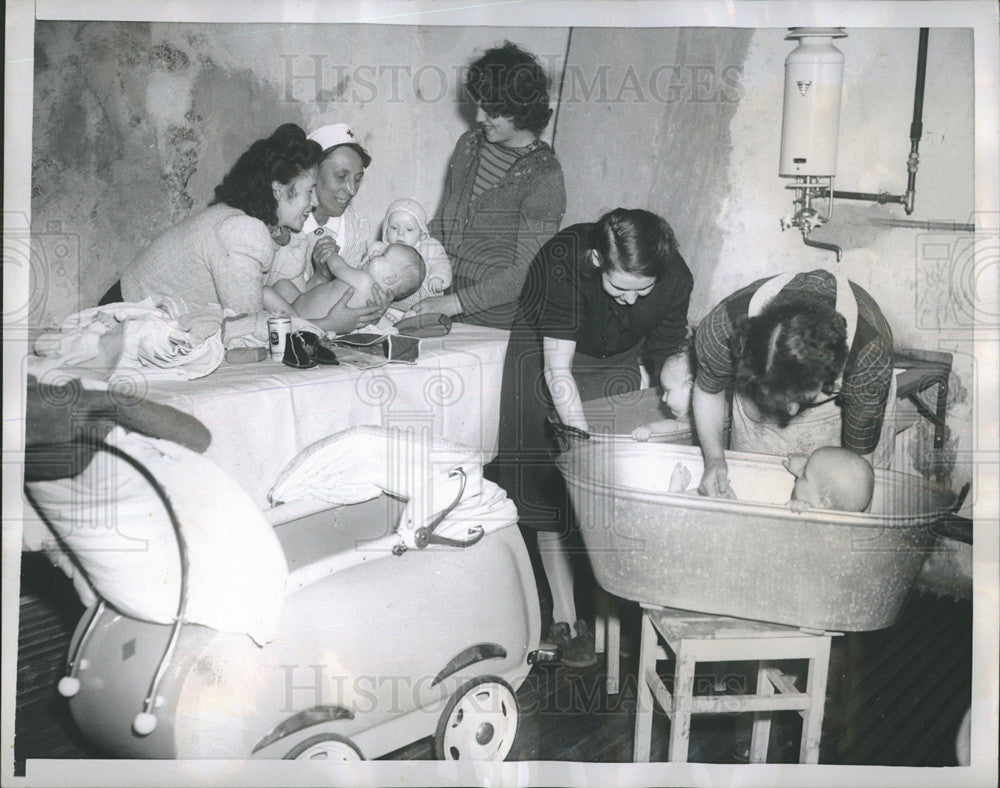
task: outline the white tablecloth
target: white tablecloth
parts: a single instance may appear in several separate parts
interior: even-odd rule
[[[296,370],[273,360],[248,364],[224,364],[209,376],[191,381],[150,382],[148,396],[196,416],[211,430],[212,440],[206,455],[229,473],[264,508],[267,493],[285,466],[306,446],[333,433],[358,425],[371,424],[417,430],[465,444],[482,452],[485,463],[496,454],[502,370],[508,335],[505,331],[456,323],[448,336],[420,340],[420,358],[414,365],[395,363],[364,371],[345,365]]]

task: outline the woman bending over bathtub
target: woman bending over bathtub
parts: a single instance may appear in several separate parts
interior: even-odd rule
[[[855,512],[867,511],[873,495],[874,477],[871,465],[862,457],[843,447],[820,447],[808,455],[797,453],[790,454],[782,464],[796,479],[788,506],[793,511],[799,513],[808,509],[827,509]],[[696,494],[696,489],[687,490],[692,480],[691,472],[682,463],[677,463],[668,484],[668,492]]]

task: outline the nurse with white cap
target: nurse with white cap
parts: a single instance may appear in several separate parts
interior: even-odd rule
[[[301,287],[313,271],[313,252],[319,239],[330,238],[336,245],[339,253],[350,266],[359,267],[367,253],[371,233],[368,221],[349,207],[363,179],[365,169],[371,162],[371,158],[356,135],[345,122],[321,126],[307,136],[319,143],[325,154],[319,166],[316,188],[317,207],[306,220],[301,233],[296,234],[288,245],[279,251],[265,284],[270,285],[281,279],[290,279]],[[389,303],[387,298],[377,298],[364,308],[348,309],[344,299],[332,326],[322,326],[342,334],[376,321],[381,317]]]

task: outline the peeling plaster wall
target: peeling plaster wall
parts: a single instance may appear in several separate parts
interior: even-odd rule
[[[565,224],[591,220],[616,207],[643,207],[663,215],[673,226],[681,252],[694,275],[696,294],[715,270],[728,229],[724,216],[733,184],[727,179],[730,173],[740,173],[740,163],[734,162],[730,126],[740,107],[742,72],[753,30],[708,28],[594,29],[574,29],[562,91],[555,143],[566,174],[568,204]]]
[[[95,303],[148,241],[186,215],[207,205],[223,175],[252,141],[270,133],[283,122],[296,122],[308,130],[327,122],[349,122],[375,160],[353,205],[376,226],[392,199],[412,195],[432,213],[439,199],[449,156],[459,135],[469,127],[458,89],[463,67],[481,50],[510,39],[537,53],[548,70],[557,75],[566,49],[566,29],[453,28],[339,25],[228,25],[157,23],[37,22],[33,138],[32,231],[36,238],[31,270],[30,322],[34,330]]]
[[[756,30],[744,66],[743,95],[730,127],[733,148],[725,178],[731,186],[729,207],[722,219],[726,241],[701,297],[692,306],[692,317],[698,317],[736,287],[774,271],[825,267],[842,272],[872,292],[888,315],[898,338],[904,343],[925,342],[930,310],[953,310],[948,293],[926,278],[930,269],[918,248],[927,233],[918,230],[880,227],[875,222],[892,217],[965,223],[972,221],[974,209],[972,31],[935,29],[930,32],[915,213],[907,218],[901,206],[881,206],[872,203],[836,200],[832,221],[813,235],[817,239],[840,244],[845,252],[839,265],[832,253],[803,246],[799,230],[779,231],[779,219],[791,213],[791,197],[777,171],[781,119],[784,59],[796,43],[784,40],[785,30]],[[848,36],[835,42],[846,57],[835,189],[902,194],[906,187],[906,170],[916,65],[917,29],[848,30]],[[953,244],[970,236],[951,233]]]

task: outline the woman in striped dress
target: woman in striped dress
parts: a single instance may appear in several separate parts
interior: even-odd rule
[[[476,324],[509,329],[513,321],[519,295],[530,264],[540,246],[558,230],[566,205],[562,169],[550,146],[538,139],[551,117],[547,77],[535,57],[507,41],[504,46],[489,50],[470,66],[465,86],[476,106],[476,127],[461,135],[450,161],[443,198],[430,225],[431,234],[442,242],[453,264],[454,280],[448,293],[423,299],[414,306],[415,313],[441,313]]]

